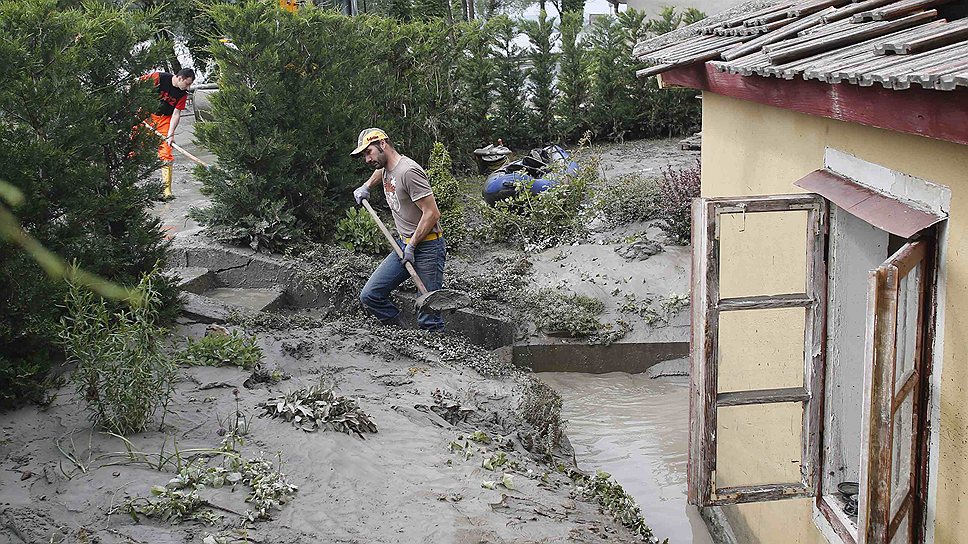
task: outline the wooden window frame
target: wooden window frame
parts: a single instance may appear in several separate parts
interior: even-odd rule
[[[935,240],[933,234],[908,243],[870,273],[868,297],[868,343],[866,367],[870,369],[864,392],[865,423],[862,438],[860,493],[856,536],[843,520],[838,506],[832,504],[822,493],[818,493],[816,504],[837,535],[847,544],[889,544],[906,514],[909,518],[911,541],[924,542],[924,501],[927,490],[927,418],[932,338],[935,314],[929,310],[933,307],[935,272]],[[914,354],[915,359],[910,375],[900,389],[896,385],[898,300],[901,279],[917,265],[921,265]],[[912,399],[912,442],[910,479],[907,494],[896,516],[891,516],[891,477],[893,466],[893,432],[896,414],[909,394]]]
[[[833,506],[821,492],[824,382],[825,378],[827,278],[826,268],[828,201],[817,193],[758,197],[696,199],[693,203],[693,222],[691,375],[688,502],[703,507],[811,496],[822,515],[845,544],[888,544],[907,515],[912,542],[923,542],[926,531],[925,515],[928,480],[928,418],[935,311],[937,271],[937,227],[927,228],[882,263],[870,274],[862,446],[857,534],[853,534],[839,506]],[[806,292],[720,299],[720,218],[725,214],[794,211],[808,211]],[[715,489],[717,409],[722,406],[756,405],[781,402],[803,402],[801,481]],[[802,387],[719,393],[718,386],[718,333],[720,312],[805,307],[804,352],[804,382]],[[921,266],[912,368],[907,377],[897,377],[897,344],[898,298],[902,278],[917,265]],[[895,417],[909,395],[912,400],[910,482],[898,512],[892,518],[891,493]],[[900,388],[894,381],[905,379]]]
[[[819,489],[820,434],[825,331],[826,275],[825,261],[827,216],[827,201],[815,193],[734,198],[696,199],[693,204],[692,345],[691,368],[689,484],[688,501],[701,507],[789,498],[817,496]],[[722,214],[807,211],[806,231],[807,257],[805,292],[720,299],[720,282],[719,225]],[[715,488],[717,413],[718,407],[764,404],[779,402],[801,402],[803,406],[803,421],[800,482]],[[718,325],[720,312],[783,308],[805,308],[803,383],[801,387],[718,393]]]

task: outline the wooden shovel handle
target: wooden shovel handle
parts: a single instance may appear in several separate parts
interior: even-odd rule
[[[370,205],[367,199],[362,199],[361,203],[371,216],[392,247],[399,258],[403,258],[403,252],[390,232]],[[404,263],[406,269],[415,283],[419,293],[422,295],[429,293],[423,282],[421,281],[411,263]]]
[[[169,145],[176,150],[189,159],[205,168],[209,168],[209,165],[180,146],[173,142],[169,144]],[[161,134],[158,130],[145,121],[144,120],[143,124],[152,130],[156,134],[164,139],[167,139],[165,135]]]

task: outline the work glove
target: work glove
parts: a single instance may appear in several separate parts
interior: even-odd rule
[[[401,264],[404,265],[409,262],[412,266],[414,262],[415,247],[412,243],[408,243],[405,248],[403,256],[401,260]]]
[[[370,193],[369,188],[367,184],[363,184],[353,192],[353,195],[357,204],[360,205],[364,199],[369,200]]]

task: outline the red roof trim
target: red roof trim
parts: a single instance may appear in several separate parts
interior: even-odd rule
[[[720,72],[711,65],[704,63],[696,63],[671,69],[660,76],[663,87],[673,86],[694,88],[722,95],[808,114],[968,145],[968,88],[942,92],[912,87],[904,90],[887,89],[880,86],[863,87],[845,84],[830,84],[818,81],[797,79],[787,80],[755,76],[745,76]]]

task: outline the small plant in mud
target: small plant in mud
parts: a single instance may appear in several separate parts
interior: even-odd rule
[[[160,342],[168,336],[168,330],[156,325],[160,302],[155,286],[158,276],[157,270],[143,276],[137,288],[144,294],[144,303],[138,307],[116,309],[101,298],[74,284],[70,285],[66,301],[66,314],[61,321],[58,333],[69,362],[78,365],[72,377],[77,397],[85,402],[91,420],[95,425],[122,435],[145,430],[160,407],[164,419],[177,370],[170,358],[163,353]]]
[[[284,419],[303,431],[312,432],[322,429],[348,433],[354,433],[364,439],[363,432],[376,433],[377,427],[366,413],[362,411],[352,399],[337,395],[331,390],[317,385],[290,393],[286,395],[272,398],[258,405],[265,412],[261,415]]]
[[[257,344],[255,336],[245,336],[236,331],[229,332],[217,332],[213,334],[207,334],[199,340],[195,341],[189,338],[187,347],[176,355],[176,359],[182,364],[192,366],[236,366],[243,369],[249,370],[255,367],[263,358],[263,351]]]
[[[607,225],[613,227],[641,221],[647,221],[655,218],[660,212],[660,181],[653,178],[647,178],[638,174],[626,174],[600,183],[595,193],[594,204],[596,209],[600,211]]]
[[[265,253],[280,252],[301,245],[306,239],[304,227],[293,213],[292,208],[285,199],[259,201],[257,196],[249,193],[245,180],[254,176],[242,175],[241,179],[234,179],[224,170],[215,168],[209,170],[199,169],[199,177],[217,197],[208,208],[192,208],[188,215],[206,227],[206,232],[217,240],[234,245],[246,245],[256,251]],[[237,213],[242,209],[252,210],[248,213]]]
[[[176,442],[172,452],[161,451],[158,455],[159,463],[152,465],[149,461],[148,466],[160,471],[170,469],[176,473],[164,486],[151,486],[151,497],[129,497],[114,510],[127,513],[137,522],[141,516],[177,523],[186,520],[195,520],[212,526],[220,520],[215,510],[238,516],[243,523],[271,519],[272,512],[279,509],[292,498],[298,487],[289,483],[285,474],[281,472],[281,455],[276,466],[261,454],[254,458],[245,458],[241,453],[249,419],[238,411],[238,395],[237,402],[236,419],[217,448],[205,449],[179,450]],[[199,495],[202,490],[230,487],[233,493],[238,486],[248,486],[249,493],[245,501],[253,506],[251,510],[240,512],[219,505]],[[119,437],[126,443],[128,462],[137,463],[148,461],[149,455],[137,451],[131,442]]]
[[[639,507],[631,496],[623,489],[621,485],[614,481],[609,473],[600,470],[593,476],[589,476],[575,469],[568,470],[568,476],[573,480],[575,487],[573,491],[574,496],[583,500],[595,501],[609,514],[617,521],[650,544],[659,544],[650,527],[646,524]],[[667,539],[661,542],[667,544]]]
[[[557,289],[545,288],[539,290],[531,296],[527,304],[528,312],[538,328],[550,335],[564,335],[572,337],[584,337],[593,334],[603,326],[596,317],[604,311],[604,303],[597,299],[583,295],[573,294],[564,294]]]
[[[690,243],[691,231],[691,204],[693,199],[700,196],[701,182],[701,167],[697,160],[696,166],[677,170],[669,169],[663,171],[663,178],[659,185],[660,193],[659,205],[660,209],[659,216],[666,221],[662,229],[671,243],[681,245],[686,245]]]
[[[560,443],[565,423],[561,417],[562,399],[556,390],[532,376],[529,377],[524,389],[521,403],[518,408],[518,413],[522,420],[530,426],[530,430],[521,437],[527,449],[544,455],[549,459],[553,457],[553,453]]]
[[[387,242],[373,219],[365,209],[352,207],[347,210],[345,217],[340,220],[336,226],[335,240],[343,247],[356,253],[373,254],[385,253],[387,248]]]

